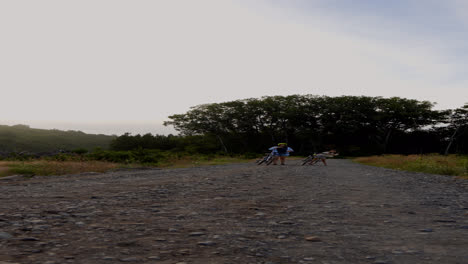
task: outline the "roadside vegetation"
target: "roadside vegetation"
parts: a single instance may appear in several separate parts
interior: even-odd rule
[[[305,156],[335,148],[343,157],[372,156],[358,159],[359,162],[392,168],[450,175],[466,176],[466,156],[460,155],[468,155],[468,103],[458,109],[434,110],[431,102],[394,97],[390,98],[359,96],[343,96],[335,97],[308,95],[291,95],[287,96],[270,96],[194,106],[186,113],[170,115],[164,125],[174,126],[179,135],[134,135],[127,133],[120,136],[91,135],[78,131],[68,131],[33,129],[25,125],[5,126],[0,125],[0,163],[0,176],[14,173],[34,175],[56,175],[89,171],[99,172],[124,167],[151,167],[168,168],[197,166],[245,161],[259,157],[270,147],[280,142],[287,142],[295,151],[293,156]],[[444,155],[413,155],[420,154],[438,153]],[[408,156],[392,155],[388,154],[403,154]]]
[[[364,164],[400,170],[444,175],[459,176],[468,179],[468,156],[452,155],[429,154],[427,155],[387,155],[364,157],[355,158],[354,161]]]
[[[18,160],[18,158],[0,161],[0,177],[13,175],[38,176],[58,175],[75,174],[89,172],[106,172],[119,169],[144,168],[182,168],[245,162],[252,160],[244,156],[206,155],[199,155],[144,150],[132,151],[108,151],[98,150],[93,152],[84,154],[62,154],[49,157],[39,158],[31,158]]]
[[[121,165],[116,163],[97,161],[62,161],[40,160],[35,160],[33,161],[6,161],[0,162],[0,177],[4,176],[17,175],[35,176],[36,175],[46,176],[51,175],[56,175],[75,174],[87,172],[105,172],[110,170],[119,168]]]

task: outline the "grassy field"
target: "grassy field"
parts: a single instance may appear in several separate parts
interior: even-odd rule
[[[463,156],[451,155],[445,156],[437,154],[432,154],[428,155],[410,155],[406,156],[402,155],[389,155],[375,156],[355,158],[354,161],[364,164],[389,168],[408,171],[429,173],[445,175],[458,176],[468,179],[468,156]]]
[[[181,158],[166,160],[157,164],[126,164],[101,161],[55,161],[45,160],[23,161],[0,161],[0,177],[15,175],[37,175],[41,176],[74,174],[86,172],[105,172],[121,168],[136,168],[147,167],[170,168],[182,168],[202,166],[220,165],[224,164],[244,162],[248,162],[252,161],[249,159],[234,157],[225,157],[187,156]]]

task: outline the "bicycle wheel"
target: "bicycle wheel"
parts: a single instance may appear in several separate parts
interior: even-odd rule
[[[266,159],[264,158],[258,162],[257,161],[257,165],[260,165],[266,161]]]
[[[302,166],[306,164],[312,160],[312,159],[310,156],[308,157],[302,161]]]
[[[318,159],[314,160],[314,161],[309,164],[311,165],[315,165],[318,161],[319,163],[320,159]]]
[[[274,158],[273,157],[269,157],[269,158],[266,163],[266,165],[269,165],[273,162]]]

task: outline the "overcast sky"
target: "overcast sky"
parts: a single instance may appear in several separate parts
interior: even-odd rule
[[[183,113],[195,105],[271,95],[309,94],[335,96],[345,95],[394,96],[436,102],[436,109],[454,109],[468,102],[468,1],[462,0],[226,0],[40,0],[0,0],[0,124],[27,124],[33,127],[83,131],[88,133],[121,134],[125,132],[163,134],[174,132],[171,128],[164,128],[161,124],[169,115]]]

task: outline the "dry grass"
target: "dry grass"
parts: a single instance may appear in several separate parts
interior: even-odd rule
[[[431,173],[445,175],[459,176],[464,178],[468,178],[468,156],[461,156],[453,155],[445,156],[437,154],[431,154],[429,155],[410,155],[406,156],[402,155],[388,155],[365,157],[356,158],[354,161],[365,164],[370,165],[402,170],[420,172]]]
[[[10,175],[9,172],[10,168],[8,167],[9,163],[10,162],[0,161],[0,177]]]
[[[53,161],[39,160],[37,161],[33,161],[21,162],[17,161],[5,162],[0,162],[0,176],[5,176],[18,174],[27,175],[58,175],[73,174],[87,172],[104,172],[118,168],[122,165],[115,163],[96,161],[85,161],[81,162],[77,161]]]
[[[115,169],[125,167],[125,168],[140,167],[142,166],[138,164],[123,164],[98,161],[58,161],[38,160],[34,161],[0,161],[0,177],[19,174],[22,175],[57,175],[74,174],[86,172],[106,172]],[[193,156],[188,156],[180,158],[173,158],[157,164],[159,168],[186,168],[202,166],[219,165],[224,164],[244,162],[250,162],[246,159],[233,157],[215,157]]]

